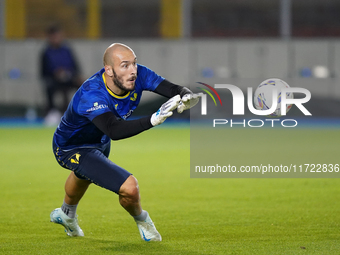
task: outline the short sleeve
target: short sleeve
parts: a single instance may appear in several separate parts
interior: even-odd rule
[[[164,79],[163,77],[155,73],[155,72],[148,68],[142,65],[139,65],[138,63],[138,78],[142,79],[141,80],[143,90],[145,90],[154,91],[157,87]]]
[[[102,92],[98,91],[91,91],[91,90],[83,93],[80,98],[77,111],[81,115],[86,117],[91,121],[96,117],[102,114],[110,111],[109,106],[109,102],[107,98]]]

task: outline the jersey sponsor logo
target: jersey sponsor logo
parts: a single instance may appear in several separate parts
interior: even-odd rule
[[[124,120],[128,118],[133,112],[133,110],[129,110],[129,112],[122,117]]]
[[[81,155],[79,153],[75,153],[75,154],[71,156],[69,160],[70,160],[70,162],[75,164],[79,164],[79,159]]]
[[[86,110],[86,112],[89,112],[96,111],[96,110],[108,108],[108,106],[103,104],[99,105],[98,106],[98,102],[94,103],[94,106]]]

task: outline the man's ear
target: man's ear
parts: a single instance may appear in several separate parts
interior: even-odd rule
[[[111,77],[112,75],[113,77],[113,71],[111,66],[107,65],[104,66],[106,74]]]

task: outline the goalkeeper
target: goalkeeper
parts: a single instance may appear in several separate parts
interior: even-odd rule
[[[110,148],[110,140],[118,140],[127,138],[138,134],[162,123],[169,117],[176,108],[179,114],[198,103],[199,97],[188,89],[171,83],[144,66],[137,64],[136,56],[132,49],[122,44],[116,43],[109,46],[106,50],[103,57],[104,67],[87,80],[83,84],[75,94],[54,134],[53,141],[54,155],[61,166],[72,171],[65,183],[65,195],[62,207],[53,210],[50,216],[52,222],[63,225],[68,236],[85,236],[78,224],[76,213],[77,205],[91,183],[95,184],[118,194],[120,205],[135,219],[141,238],[146,241],[161,241],[161,236],[156,229],[147,211],[142,209],[140,201],[139,187],[136,178],[126,170],[112,162],[108,159]],[[150,116],[135,120],[127,121],[140,101],[143,90],[149,90],[166,97],[170,99],[160,107],[158,111]]]

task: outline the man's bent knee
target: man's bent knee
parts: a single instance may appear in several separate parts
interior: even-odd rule
[[[139,200],[139,188],[137,179],[132,175],[130,175],[122,185],[120,188],[119,193],[120,196],[127,197],[133,200]]]

